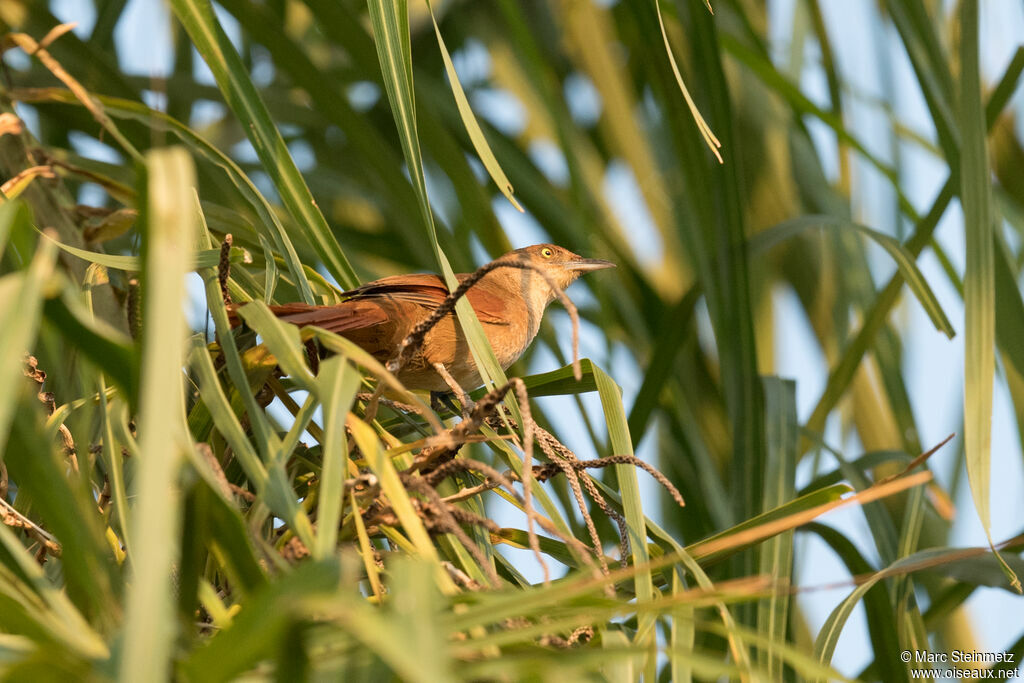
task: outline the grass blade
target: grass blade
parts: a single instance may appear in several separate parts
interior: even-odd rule
[[[0,524],[0,561],[13,571],[4,578],[5,587],[22,588],[14,577],[20,574],[31,589],[17,591],[22,594],[35,592],[42,602],[34,606],[34,619],[49,631],[48,636],[70,651],[85,657],[103,659],[109,657],[109,651],[102,637],[89,624],[63,591],[53,586],[37,562],[26,550],[13,531],[4,524]],[[5,626],[10,627],[8,621]]]
[[[772,377],[763,380],[765,391],[765,413],[766,461],[764,511],[767,512],[793,499],[795,495],[796,455],[799,426],[796,415],[795,382]],[[758,604],[758,631],[770,639],[769,646],[759,655],[759,667],[770,671],[772,680],[783,680],[783,661],[771,645],[776,641],[785,642],[788,620],[789,596],[783,591]],[[789,531],[767,540],[761,547],[759,573],[774,578],[783,590],[789,585],[793,566],[793,532]]]
[[[966,267],[964,285],[965,318],[964,417],[966,464],[972,496],[990,545],[998,557],[991,536],[990,500],[992,408],[995,366],[995,305],[994,220],[984,112],[982,107],[979,56],[978,0],[965,0],[960,7],[961,33],[963,38],[960,69],[960,124],[963,136],[961,159],[961,195],[966,236]],[[1005,572],[1019,592],[1024,592],[1014,572],[1004,563]]]
[[[114,563],[109,546],[104,542],[103,528],[94,512],[92,496],[81,485],[77,473],[67,471],[66,453],[63,448],[59,454],[54,446],[54,433],[43,425],[41,408],[29,381],[23,379],[14,385],[22,390],[7,392],[21,398],[4,455],[11,476],[19,485],[17,503],[28,501],[45,526],[60,545],[60,567],[65,577],[63,589],[85,617],[95,624],[111,624],[117,611]],[[8,521],[9,506],[0,506],[0,520]]]
[[[384,82],[406,160],[410,170],[410,177],[420,203],[420,209],[429,233],[442,274],[450,290],[454,290],[458,284],[451,266],[440,245],[427,192],[416,122],[407,2],[403,0],[368,0],[369,13]],[[469,301],[464,297],[456,304],[456,311],[472,355],[485,385],[503,384],[507,381]],[[514,401],[505,399],[513,415],[521,423]]]
[[[181,361],[185,348],[185,322],[181,303],[185,293],[184,279],[197,235],[196,215],[191,209],[195,176],[191,159],[183,148],[167,148],[147,153],[146,230],[144,245],[144,307],[139,424],[141,459],[136,480],[136,506],[132,511],[130,523],[134,532],[132,570],[134,578],[129,586],[126,601],[125,638],[118,670],[123,680],[163,680],[168,676],[175,628],[172,570],[179,552],[180,501],[177,480],[184,450],[190,447],[185,421]]]
[[[649,559],[646,524],[636,471],[632,464],[616,465],[616,473],[621,494],[622,504],[630,534],[630,541],[634,566],[645,566]],[[634,455],[626,416],[621,397],[621,390],[603,370],[594,365],[594,375],[608,430],[609,444],[614,454]],[[639,601],[649,601],[655,598],[652,577],[649,567],[637,572],[634,582],[636,595]],[[645,615],[640,618],[636,639],[638,645],[650,645],[653,641],[654,620],[652,615]],[[655,665],[648,659],[648,671]]]
[[[463,89],[440,31],[433,9],[428,0],[427,4],[448,78],[458,110],[471,141],[483,165],[501,192],[518,211],[523,212],[523,208],[513,196],[513,188],[497,160],[486,139],[474,114]]]
[[[437,551],[413,505],[408,493],[402,484],[393,463],[385,454],[378,439],[371,426],[357,419],[350,419],[347,423],[355,441],[366,460],[367,466],[378,478],[380,486],[405,530],[406,534],[412,542],[418,555],[432,562],[437,568],[436,574],[441,580],[441,585],[447,589],[454,589],[454,585],[446,573],[439,567]]]
[[[336,559],[323,562],[308,562],[273,584],[269,585],[251,600],[228,628],[220,632],[203,647],[196,649],[182,665],[188,680],[230,680],[259,663],[274,656],[288,631],[298,627],[297,622],[308,617],[311,602],[334,594],[339,584],[340,572]]]
[[[56,261],[56,249],[48,242],[41,240],[36,253],[24,274],[10,274],[0,280],[0,284],[5,284],[6,295],[0,304],[0,386],[8,387],[17,386],[22,359],[36,333],[41,315],[41,295],[43,286],[52,274]],[[21,202],[11,201],[0,205],[0,234],[27,230],[31,220],[28,210]],[[19,392],[3,390],[0,394],[0,452],[2,452],[16,407]]]
[[[781,223],[757,234],[748,242],[751,253],[757,253],[768,249],[808,229],[818,227],[840,229],[852,229],[871,239],[884,249],[893,259],[904,282],[906,282],[936,328],[950,338],[955,337],[955,331],[929,285],[918,268],[913,254],[897,240],[890,236],[863,225],[832,216],[816,216],[804,216]]]
[[[307,365],[305,350],[301,341],[298,327],[282,321],[272,314],[269,308],[261,301],[254,301],[238,309],[239,316],[262,338],[263,342],[273,355],[282,371],[304,389],[316,393],[318,388],[315,378]]]
[[[129,272],[140,272],[142,268],[142,263],[139,257],[128,255],[115,255],[81,249],[63,243],[43,233],[44,237],[54,242],[61,250],[78,257],[90,263],[101,265],[107,268]],[[220,261],[220,251],[215,249],[208,249],[195,253],[186,268],[189,272],[202,268],[216,268]],[[231,249],[231,264],[242,263],[245,253],[244,249],[236,247]]]
[[[355,288],[359,280],[319,209],[237,53],[216,18],[209,0],[173,0],[171,6],[210,68],[228,104],[239,120],[262,163],[297,224],[307,231],[307,237],[329,272],[346,289]],[[301,272],[294,272],[298,286],[305,302],[314,304],[312,292]]]
[[[266,465],[261,460],[247,437],[219,383],[213,364],[203,342],[196,337],[190,357],[190,364],[198,375],[199,392],[218,430],[230,445],[246,475],[273,513],[285,520],[308,548],[313,544],[312,526],[308,517],[298,503],[283,467],[280,456],[281,448],[280,440],[268,447]],[[246,384],[239,391],[252,397]],[[261,408],[257,408],[261,417],[266,420]]]
[[[655,8],[658,18],[665,49],[677,83],[700,133],[708,147],[715,156],[720,164],[724,162],[720,152],[721,144],[696,106],[686,86],[674,57],[665,27],[659,0],[655,0]]]
[[[831,661],[840,635],[855,606],[862,598],[865,603],[870,635],[880,680],[907,681],[907,669],[900,661],[900,643],[891,611],[889,589],[881,580],[887,576],[900,573],[906,565],[912,565],[919,560],[915,555],[898,561],[885,570],[871,573],[869,578],[861,583],[832,611],[816,638],[814,649],[821,663],[828,665]],[[846,565],[851,574],[858,577],[870,573],[872,568],[850,541],[837,531],[823,524],[811,523],[807,528],[816,532],[827,543]]]
[[[694,652],[695,640],[695,630],[693,622],[694,608],[680,604],[673,612],[669,636],[671,680],[681,683],[687,683],[692,681],[692,667],[688,661]],[[680,570],[672,568],[672,596],[681,593],[685,590]]]
[[[108,375],[121,390],[133,405],[137,401],[139,360],[137,351],[127,336],[92,315],[92,311],[86,310],[69,288],[60,296],[48,299],[44,304],[44,318],[59,331],[60,335],[76,346],[83,356]]]
[[[324,414],[323,462],[317,512],[318,531],[315,544],[312,550],[314,557],[322,559],[334,553],[336,549],[339,524],[344,500],[345,465],[348,455],[345,420],[355,396],[361,385],[361,374],[342,356],[333,356],[322,364],[319,376]]]

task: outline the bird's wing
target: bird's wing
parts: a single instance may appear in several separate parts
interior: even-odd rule
[[[324,306],[313,306],[301,303],[294,303],[270,306],[272,313],[280,319],[300,327],[313,325],[345,337],[382,361],[387,360],[394,352],[397,342],[407,334],[408,324],[403,322],[407,317],[409,305],[379,300],[349,300],[336,305]]]
[[[281,320],[299,326],[313,325],[352,339],[372,353],[389,353],[396,334],[404,337],[411,321],[415,322],[426,316],[416,309],[434,310],[448,297],[448,289],[438,275],[423,274],[394,276],[371,282],[344,293],[347,299],[339,304],[323,306],[294,303],[270,306],[270,310]],[[508,325],[507,308],[501,293],[484,281],[469,289],[466,295],[482,323],[493,325]],[[237,311],[238,303],[227,307],[232,327],[241,324]]]
[[[349,301],[370,301],[385,297],[397,302],[415,304],[431,310],[439,306],[449,294],[449,289],[439,275],[431,274],[414,274],[388,277],[365,284],[358,288],[345,293]],[[481,322],[496,325],[507,325],[507,306],[502,296],[485,281],[472,286],[466,295]],[[461,282],[469,274],[460,274],[456,276]]]
[[[317,306],[300,303],[276,305],[270,307],[273,314],[282,320],[298,326],[314,325],[332,332],[340,333],[384,324],[389,321],[388,311],[372,302],[359,302],[345,302],[339,305]]]
[[[391,276],[367,283],[355,289],[342,293],[348,301],[369,300],[385,297],[430,308],[436,308],[448,294],[448,289],[439,276],[431,274],[414,274]]]

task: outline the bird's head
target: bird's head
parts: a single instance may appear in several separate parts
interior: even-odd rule
[[[534,267],[542,272],[563,290],[583,274],[591,271],[615,267],[614,263],[605,260],[585,258],[557,245],[549,244],[539,244],[515,250],[507,255],[502,259],[510,258],[531,263]],[[548,301],[555,296],[551,291]]]

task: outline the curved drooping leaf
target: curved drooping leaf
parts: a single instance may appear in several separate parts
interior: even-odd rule
[[[209,0],[173,0],[172,7],[210,68],[229,106],[242,123],[243,128],[297,224],[308,232],[308,239],[330,273],[347,289],[357,287],[359,280],[312,196],[285,143],[261,99],[244,65],[215,17]],[[312,294],[301,278],[298,285],[306,303],[313,303]]]
[[[936,328],[950,338],[955,337],[955,331],[929,285],[917,266],[915,258],[898,240],[863,225],[831,216],[811,215],[789,220],[761,232],[752,237],[748,243],[751,251],[757,253],[768,250],[780,243],[797,235],[814,228],[852,229],[869,238],[883,248],[893,259],[903,279],[908,285]]]
[[[88,262],[100,265],[111,269],[135,273],[142,271],[142,262],[139,256],[109,254],[82,249],[65,244],[41,232],[43,237],[52,241],[61,250],[78,257]],[[220,249],[207,249],[194,254],[187,267],[190,272],[203,268],[216,268],[220,262]],[[236,264],[251,260],[244,249],[237,247],[232,247],[230,254],[230,262]]]
[[[987,130],[981,96],[978,0],[964,0],[960,9],[963,43],[960,53],[960,115],[958,120],[963,138],[960,173],[961,183],[960,193],[966,234],[966,265],[964,283],[965,328],[964,395],[964,434],[967,472],[973,500],[994,554],[1000,557],[994,546],[991,531],[990,501],[992,408],[994,386],[996,331],[994,217],[987,143]],[[1004,560],[1002,567],[1019,592],[1024,593],[1018,578]]]
[[[444,41],[430,2],[427,0],[427,4],[450,85],[461,117],[475,150],[487,171],[501,192],[518,211],[523,212],[522,207],[514,197],[512,186],[497,160],[487,141],[473,112],[459,79]]]

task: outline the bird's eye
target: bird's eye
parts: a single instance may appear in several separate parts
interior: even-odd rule
[[[554,255],[552,249],[546,247],[541,250],[541,255],[545,258],[550,258]]]

